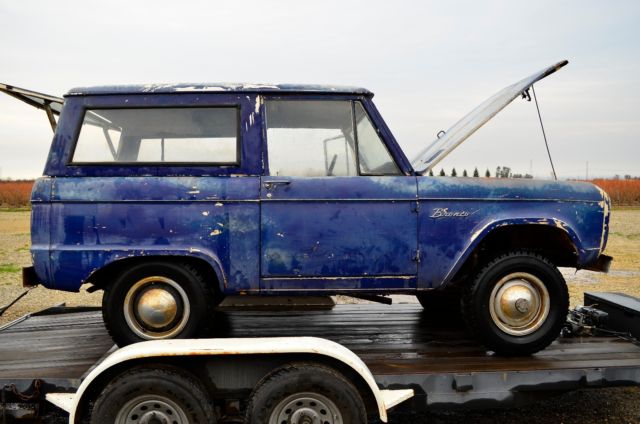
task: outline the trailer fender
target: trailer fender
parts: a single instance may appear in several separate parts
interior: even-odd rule
[[[273,338],[239,338],[217,339],[179,339],[147,341],[127,346],[116,351],[110,355],[89,373],[83,381],[75,394],[52,393],[47,395],[48,400],[70,413],[70,423],[76,423],[79,418],[75,416],[80,405],[85,401],[84,396],[87,390],[100,375],[114,366],[130,361],[148,358],[187,356],[236,355],[263,354],[285,354],[298,353],[311,354],[329,357],[339,361],[352,369],[360,375],[366,383],[377,404],[380,420],[386,423],[388,409],[412,397],[414,393],[413,389],[393,390],[383,390],[379,389],[371,372],[361,359],[352,351],[341,345],[326,339],[314,337],[277,337]]]

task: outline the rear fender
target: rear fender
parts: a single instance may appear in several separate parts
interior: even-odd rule
[[[55,288],[61,290],[78,291],[81,285],[91,281],[102,271],[108,267],[116,266],[124,261],[134,259],[151,261],[155,259],[170,258],[184,259],[196,258],[206,262],[215,272],[221,294],[229,284],[219,259],[213,252],[198,248],[189,248],[155,249],[147,247],[141,248],[124,248],[120,246],[109,249],[91,250],[64,249],[52,251],[52,264],[55,277]],[[80,267],[67,265],[79,263],[76,255],[82,255],[84,264],[88,262],[88,266]],[[65,281],[76,282],[72,285],[64,283]]]

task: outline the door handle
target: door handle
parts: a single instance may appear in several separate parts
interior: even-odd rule
[[[279,180],[265,180],[264,179],[263,184],[266,189],[272,189],[279,185],[288,185],[292,182],[289,180],[283,180],[277,179]]]

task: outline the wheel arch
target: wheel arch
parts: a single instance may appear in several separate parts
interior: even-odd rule
[[[557,266],[562,266],[579,268],[581,256],[584,251],[577,233],[566,223],[557,219],[538,218],[534,219],[512,219],[493,222],[481,228],[472,234],[469,243],[459,258],[443,280],[443,286],[457,283],[471,272],[500,252],[525,249],[540,252]]]
[[[127,269],[137,265],[158,261],[176,263],[186,263],[196,268],[205,278],[207,282],[213,282],[213,286],[217,293],[223,293],[227,283],[226,279],[219,260],[212,255],[204,254],[197,255],[191,252],[170,251],[172,252],[140,252],[125,256],[113,257],[106,261],[103,266],[92,271],[85,281],[91,284],[90,292],[103,289],[119,275]]]
[[[368,368],[357,355],[342,345],[325,339],[313,337],[284,337],[278,338],[211,339],[185,339],[149,341],[139,343],[122,348],[114,352],[89,373],[83,381],[70,404],[70,423],[79,423],[86,411],[86,403],[114,377],[124,371],[133,367],[165,360],[174,361],[179,358],[209,357],[214,356],[283,355],[283,359],[295,359],[295,361],[316,362],[336,368],[340,372],[351,377],[356,376],[356,387],[360,392],[367,406],[367,401],[375,405],[380,420],[387,423],[387,409],[413,396],[413,390],[380,390]]]

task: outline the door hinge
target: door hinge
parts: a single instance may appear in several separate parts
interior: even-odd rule
[[[417,201],[413,202],[411,202],[411,211],[415,213],[418,213],[419,211],[419,202]]]
[[[413,257],[412,260],[419,263],[420,262],[421,252],[418,248],[417,251],[416,249]]]

